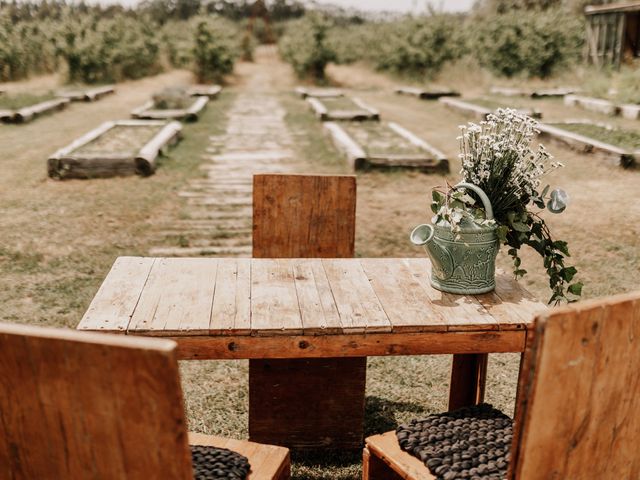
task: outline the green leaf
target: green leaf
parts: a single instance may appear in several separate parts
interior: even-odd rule
[[[527,233],[530,231],[529,226],[524,223],[520,222],[514,222],[513,221],[512,226],[516,231],[520,232]]]
[[[543,190],[540,196],[543,197],[547,194],[550,188],[550,185],[546,185]]]
[[[554,241],[552,245],[554,249],[555,249],[561,252],[566,256],[570,256],[570,254],[568,248],[568,243],[564,241]]]
[[[507,235],[509,230],[507,226],[503,225],[501,225],[497,227],[496,232],[498,238],[501,243],[505,243],[507,240]]]
[[[433,201],[440,204],[443,203],[444,199],[444,195],[440,193],[440,192],[436,190],[432,190],[432,197]]]
[[[577,272],[577,269],[572,266],[564,268],[560,271],[560,275],[566,282],[570,282],[573,278]]]
[[[573,284],[572,284],[568,287],[568,291],[572,294],[577,296],[581,296],[583,286],[583,282],[577,282]]]

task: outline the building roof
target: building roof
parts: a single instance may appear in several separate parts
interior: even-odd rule
[[[635,12],[640,11],[640,1],[629,1],[625,2],[620,2],[612,3],[601,5],[591,5],[585,7],[585,15],[591,15],[608,13],[631,12]]]

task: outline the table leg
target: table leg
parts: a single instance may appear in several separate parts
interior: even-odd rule
[[[483,402],[484,400],[488,354],[455,354],[453,358],[450,387],[449,402],[449,411],[468,406],[475,405]]]
[[[366,381],[366,357],[360,358],[250,360],[249,375],[249,435],[251,441],[280,445],[295,449],[316,448],[362,448],[363,437],[365,385]]]

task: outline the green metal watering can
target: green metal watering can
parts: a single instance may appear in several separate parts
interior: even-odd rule
[[[414,228],[410,235],[410,239],[413,244],[423,246],[430,258],[432,264],[431,283],[434,288],[446,292],[460,294],[480,294],[495,290],[495,263],[499,247],[499,243],[495,225],[491,226],[480,225],[470,219],[462,219],[459,232],[454,233],[447,221],[441,221],[434,225],[422,224]],[[454,188],[465,188],[473,191],[481,198],[486,214],[486,220],[493,220],[493,210],[489,199],[483,190],[471,183],[458,183]]]

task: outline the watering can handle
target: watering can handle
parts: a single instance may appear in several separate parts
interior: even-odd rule
[[[469,183],[461,182],[454,186],[453,189],[464,188],[469,189],[475,192],[480,198],[484,206],[487,220],[494,220],[492,205],[487,195],[482,189],[475,185]]]

